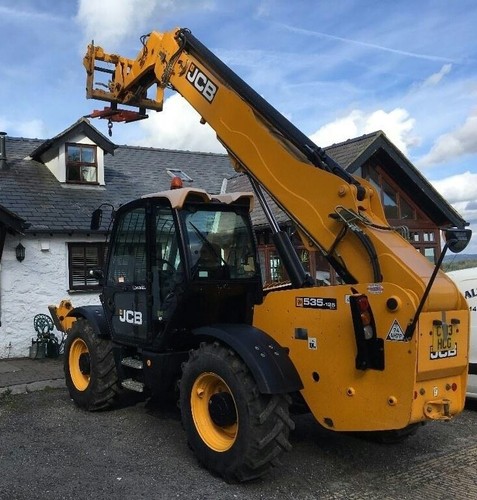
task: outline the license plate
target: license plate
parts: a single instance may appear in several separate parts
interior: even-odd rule
[[[441,324],[433,324],[433,337],[432,348],[433,352],[448,351],[454,349],[453,332],[453,325],[443,323]]]

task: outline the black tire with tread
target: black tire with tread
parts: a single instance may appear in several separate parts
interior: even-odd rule
[[[183,426],[186,432],[189,445],[202,465],[210,471],[222,477],[229,482],[240,482],[258,478],[269,472],[273,467],[281,465],[280,458],[284,452],[290,450],[289,433],[295,426],[289,415],[290,397],[284,394],[261,394],[253,377],[245,364],[234,351],[217,343],[201,344],[200,348],[191,352],[188,362],[183,364],[183,372],[180,384],[180,406]],[[208,373],[217,374],[227,385],[235,402],[238,418],[238,427],[235,440],[230,448],[224,451],[215,451],[204,442],[196,428],[191,408],[191,392],[195,382],[201,375]]]
[[[402,429],[382,431],[373,431],[361,434],[367,439],[381,444],[398,444],[403,442],[416,434],[423,423],[413,423]]]
[[[99,338],[94,334],[93,329],[89,322],[83,318],[78,318],[74,323],[71,330],[68,334],[65,344],[64,357],[64,370],[66,383],[71,397],[77,406],[89,411],[96,411],[110,407],[113,403],[120,391],[115,363],[112,351],[112,342],[108,339]],[[90,376],[88,385],[84,390],[80,390],[76,387],[71,375],[70,360],[70,350],[73,342],[78,339],[85,343],[89,351],[90,367]]]

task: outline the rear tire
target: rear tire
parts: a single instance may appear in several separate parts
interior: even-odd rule
[[[110,340],[98,338],[94,333],[92,327],[88,321],[79,317],[74,323],[66,339],[64,359],[64,369],[66,384],[72,399],[79,407],[91,411],[95,411],[109,407],[113,402],[119,392],[118,377],[112,351],[112,344]]]
[[[283,453],[292,449],[288,439],[290,429],[294,429],[294,423],[289,416],[290,397],[283,395],[260,394],[255,381],[243,361],[232,351],[218,344],[202,344],[199,349],[191,352],[188,362],[183,365],[183,373],[180,385],[180,405],[183,425],[186,432],[189,444],[200,462],[205,468],[231,482],[251,480],[262,476],[276,466],[281,465],[280,458]]]
[[[371,441],[373,441],[382,444],[398,444],[402,442],[415,435],[423,424],[424,423],[413,423],[402,429],[382,431],[374,431],[363,433],[364,437]]]

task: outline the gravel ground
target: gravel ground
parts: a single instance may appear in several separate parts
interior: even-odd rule
[[[477,408],[475,404],[450,423],[431,423],[420,429],[416,435],[397,445],[382,445],[350,435],[341,435],[321,429],[309,415],[295,417],[296,429],[290,438],[294,449],[284,457],[282,466],[263,479],[245,484],[226,484],[200,467],[187,446],[178,411],[174,406],[136,402],[105,412],[87,413],[75,407],[64,388],[19,395],[3,395],[0,399],[0,500],[43,499],[170,499],[177,498],[198,499],[404,499],[430,498],[435,499],[450,499],[477,498]]]

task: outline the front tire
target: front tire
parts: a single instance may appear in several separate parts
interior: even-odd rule
[[[202,344],[199,349],[191,352],[189,360],[183,367],[183,373],[180,385],[180,405],[183,425],[190,445],[202,465],[212,472],[221,476],[229,482],[244,481],[261,477],[274,467],[280,465],[280,456],[291,448],[288,438],[290,429],[294,429],[294,423],[289,416],[289,397],[285,395],[269,395],[260,393],[255,381],[243,361],[232,351],[218,344]]]
[[[64,361],[64,369],[66,384],[72,399],[79,407],[91,411],[95,411],[109,407],[113,402],[119,392],[118,377],[112,351],[112,344],[110,340],[98,338],[94,333],[92,327],[88,321],[79,317],[74,323],[66,339]]]

